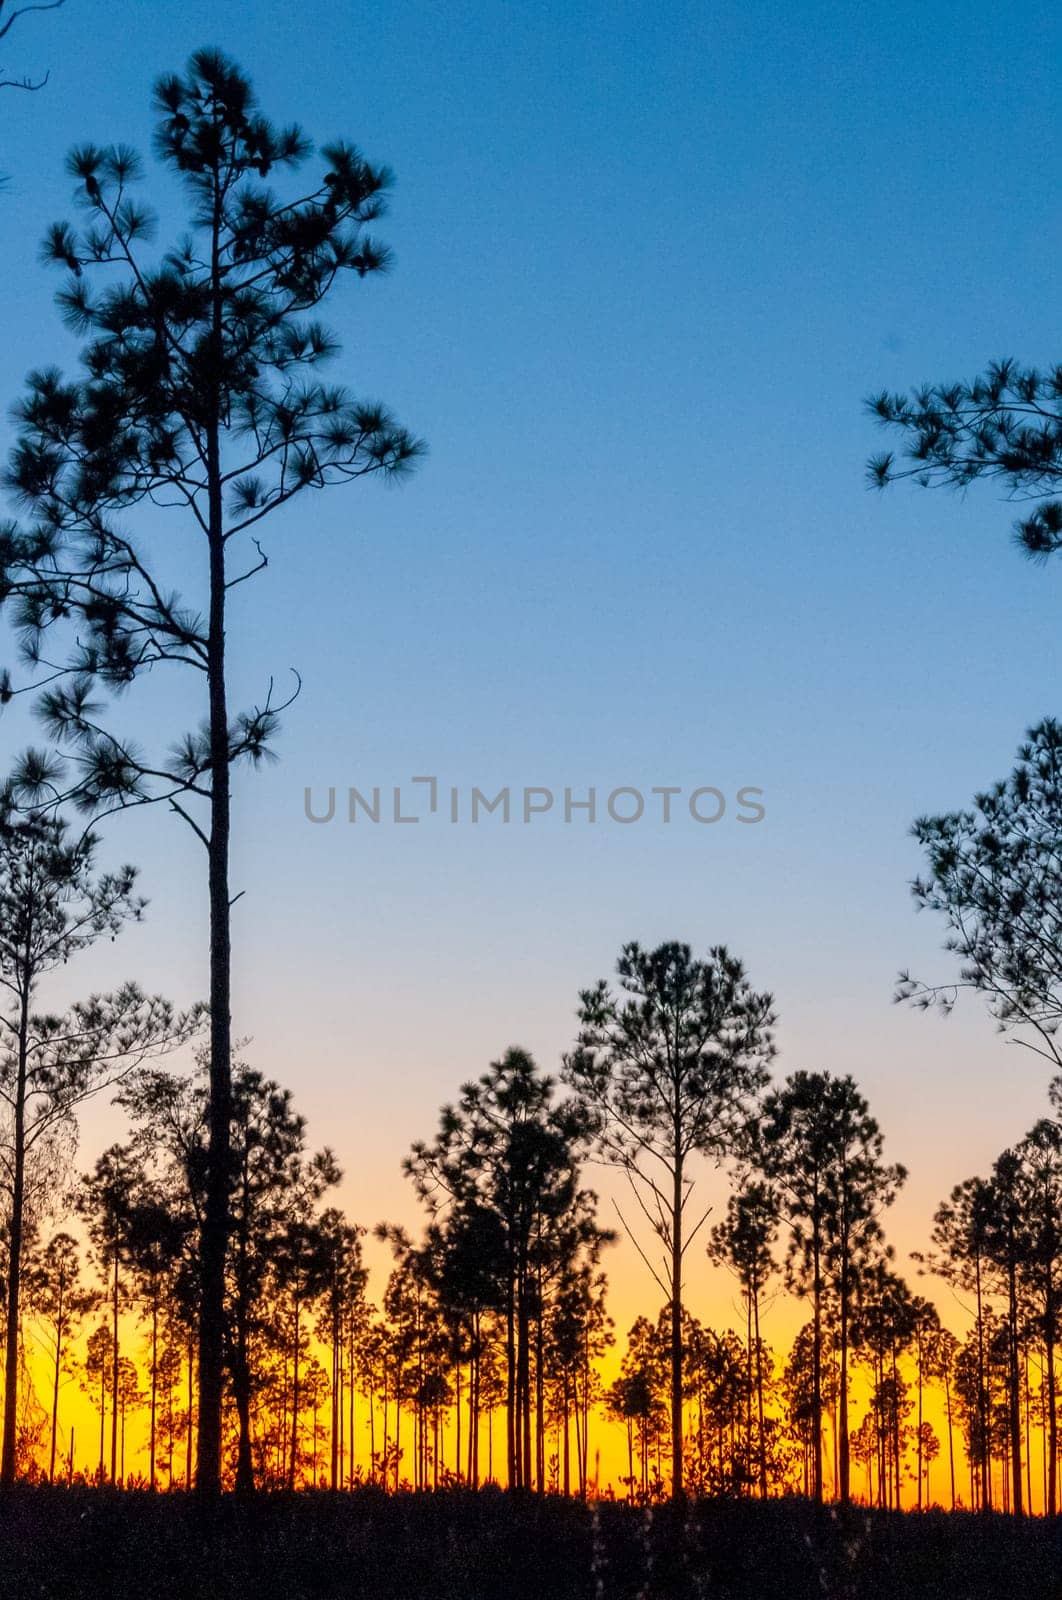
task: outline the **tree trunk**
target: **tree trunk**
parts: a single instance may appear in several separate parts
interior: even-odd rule
[[[683,1498],[683,1411],[682,1270],[683,1243],[682,1238],[683,1204],[682,1183],[681,1130],[676,1119],[675,1134],[675,1162],[673,1175],[671,1264],[670,1395],[670,1407],[672,1438],[672,1500],[678,1502]]]
[[[1053,1301],[1048,1319],[1048,1335],[1046,1345],[1047,1418],[1047,1457],[1048,1461],[1047,1514],[1053,1517],[1057,1511],[1057,1453],[1058,1449],[1057,1426],[1057,1401],[1055,1369],[1054,1309]]]
[[[1011,1242],[1008,1252],[1008,1347],[1008,1369],[1010,1397],[1009,1410],[1013,1513],[1017,1519],[1023,1516],[1022,1492],[1022,1439],[1020,1374],[1019,1365],[1018,1297],[1014,1246]]]
[[[296,1480],[300,1399],[299,1345],[300,1331],[299,1300],[297,1295],[294,1301],[294,1335],[293,1358],[291,1449],[288,1476],[288,1489],[294,1490]]]
[[[766,1443],[764,1429],[764,1394],[762,1348],[760,1336],[758,1286],[754,1299],[754,1320],[756,1347],[756,1378],[757,1392],[760,1496],[764,1501],[767,1497],[767,1476]]]
[[[192,1488],[192,1474],[194,1419],[194,1339],[193,1328],[189,1327],[187,1358],[188,1366],[186,1440],[185,1479],[186,1492]]]
[[[29,1044],[29,1017],[30,989],[28,970],[21,985],[16,1078],[13,1112],[13,1151],[12,1192],[8,1247],[9,1253],[6,1302],[4,1411],[2,1452],[0,1456],[0,1486],[7,1488],[14,1484],[17,1464],[17,1414],[21,1260],[23,1243],[25,1194],[25,1118]],[[29,935],[27,933],[27,969]]]
[[[153,1280],[152,1305],[152,1338],[150,1407],[149,1476],[150,1486],[153,1491],[156,1486],[156,1438],[158,1375],[158,1281],[157,1276]]]
[[[112,1292],[112,1387],[111,1448],[110,1475],[112,1484],[116,1482],[117,1469],[119,1409],[119,1253],[116,1241],[114,1249]]]
[[[225,1269],[229,1230],[229,1168],[232,1104],[231,1061],[231,951],[229,875],[230,813],[229,732],[227,710],[225,617],[226,575],[220,449],[220,388],[223,344],[219,243],[222,201],[215,186],[212,234],[213,325],[212,335],[216,390],[206,431],[210,594],[207,674],[208,678],[210,759],[210,828],[208,846],[210,945],[210,1042],[207,1181],[205,1206],[200,1236],[199,1429],[196,1487],[202,1496],[211,1497],[220,1494],[224,1341]]]
[[[822,1396],[822,1289],[820,1263],[820,1246],[818,1234],[818,1219],[813,1222],[815,1233],[813,1248],[813,1303],[812,1406],[813,1436],[812,1440],[813,1498],[818,1506],[823,1504]]]
[[[57,1443],[57,1423],[62,1347],[64,1327],[64,1280],[60,1269],[58,1293],[55,1337],[56,1341],[53,1383],[49,1468],[48,1477],[49,1483],[54,1483],[55,1462]]]
[[[847,1506],[850,1500],[850,1450],[848,1404],[849,1310],[849,1292],[848,1247],[847,1233],[842,1245],[843,1256],[841,1267],[839,1321],[839,1412],[836,1443],[838,1454],[839,1499],[842,1505]]]
[[[981,1485],[981,1509],[988,1512],[992,1507],[992,1495],[988,1405],[984,1340],[983,1300],[981,1277],[981,1260],[979,1251],[975,1256],[975,1281],[978,1346],[978,1408],[980,1429],[979,1452],[979,1462]]]

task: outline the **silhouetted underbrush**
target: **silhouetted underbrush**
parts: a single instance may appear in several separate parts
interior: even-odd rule
[[[0,1499],[0,1595],[6,1600],[278,1600],[574,1600],[918,1600],[1006,1600],[1007,1596],[1062,1597],[1062,1537],[1051,1523],[957,1514],[820,1513],[803,1501],[735,1502],[645,1511],[612,1502],[588,1507],[554,1498],[457,1491],[389,1496],[371,1489],[333,1496],[323,1492],[262,1496],[248,1503],[227,1499],[208,1516],[189,1497],[26,1486]]]

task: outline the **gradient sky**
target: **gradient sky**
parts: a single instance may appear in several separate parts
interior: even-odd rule
[[[237,696],[253,701],[294,664],[305,682],[268,770],[238,784],[235,1026],[251,1060],[283,1081],[346,1167],[345,1202],[361,1222],[415,1215],[398,1160],[462,1082],[515,1042],[553,1069],[572,1036],[577,989],[608,973],[624,939],[728,942],[780,1007],[780,1072],[805,1066],[855,1074],[911,1176],[892,1229],[903,1250],[923,1242],[934,1202],[1026,1130],[1044,1106],[1045,1075],[997,1037],[974,1001],[947,1023],[890,1005],[896,969],[949,976],[937,924],[914,915],[907,885],[920,864],[907,830],[915,814],[957,805],[1008,768],[1025,726],[1058,708],[1059,571],[1025,565],[1007,541],[1013,511],[989,490],[959,497],[864,489],[863,460],[883,444],[860,404],[873,388],[964,375],[1004,353],[1043,363],[1057,358],[1057,77],[1062,19],[1051,4],[895,6],[641,3],[282,5],[276,0],[162,0],[104,8],[73,0],[58,14],[25,18],[4,44],[7,70],[52,72],[44,93],[0,99],[3,369],[10,401],[29,366],[73,358],[35,249],[46,224],[71,210],[62,156],[74,140],[150,142],[150,82],[202,44],[222,45],[252,73],[266,111],[323,139],[347,135],[398,172],[392,214],[381,230],[397,251],[393,275],[343,288],[329,317],[346,347],[333,376],[388,402],[431,448],[408,487],[336,489],[268,528],[269,572],[236,592],[233,634]],[[303,788],[391,786],[421,772],[461,787],[761,786],[765,823],[493,826],[308,824]],[[185,1001],[205,992],[205,875],[200,846],[175,821],[149,812],[107,826],[107,853],[141,863],[149,921],[83,963],[78,990],[129,975]],[[658,1296],[628,1246],[612,1259],[619,1327]],[[128,700],[128,726],[162,726],[177,704],[148,690]],[[86,1117],[85,1157],[117,1127],[99,1107]],[[710,1313],[707,1268],[693,1263],[693,1307]],[[3,726],[12,753],[27,736],[18,716]]]

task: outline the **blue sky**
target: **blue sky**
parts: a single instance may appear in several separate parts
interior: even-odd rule
[[[23,18],[4,44],[7,69],[52,72],[41,95],[0,97],[2,319],[8,400],[29,366],[73,358],[34,252],[45,224],[71,209],[62,156],[74,140],[150,142],[150,82],[206,42],[233,52],[255,79],[266,112],[324,139],[346,134],[398,173],[392,214],[381,231],[397,251],[393,275],[343,290],[329,318],[345,344],[334,375],[389,403],[431,446],[417,479],[399,491],[340,489],[268,531],[269,573],[239,593],[233,645],[239,693],[252,700],[295,665],[306,685],[277,748],[281,763],[239,786],[236,1026],[257,1062],[286,1081],[350,1170],[349,1203],[367,1222],[406,1205],[397,1159],[460,1081],[517,1040],[553,1066],[570,1039],[577,989],[608,972],[623,939],[728,942],[779,1000],[783,1071],[802,1065],[856,1073],[913,1179],[898,1213],[915,1236],[934,1200],[1039,1114],[1044,1083],[973,1007],[943,1025],[889,1005],[896,968],[947,974],[938,928],[914,915],[906,885],[919,863],[906,831],[914,814],[959,804],[1008,767],[1026,725],[1058,707],[1059,572],[1025,565],[1007,541],[1012,511],[989,490],[960,498],[864,488],[863,461],[883,443],[861,410],[870,390],[972,373],[994,356],[1057,360],[1057,83],[1062,24],[1055,7],[770,5],[391,3],[359,6],[159,0],[107,9],[73,0],[58,14]],[[462,786],[760,785],[769,813],[760,827],[694,825],[314,828],[302,818],[303,787],[392,785],[417,772]],[[124,945],[127,970],[185,999],[205,989],[204,889],[197,845],[164,816],[142,815],[109,828],[107,850],[140,861],[152,913]],[[175,702],[130,699],[129,722],[162,727]],[[110,948],[87,977],[114,978]]]

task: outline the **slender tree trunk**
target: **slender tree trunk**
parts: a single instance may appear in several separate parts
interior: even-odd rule
[[[112,1407],[111,1430],[110,1474],[112,1483],[116,1482],[118,1444],[119,1398],[119,1253],[116,1241],[114,1247],[112,1291],[112,1388],[111,1403]]]
[[[822,1289],[820,1263],[820,1245],[817,1217],[813,1222],[814,1235],[813,1244],[813,1320],[812,1403],[813,1435],[812,1441],[813,1497],[817,1505],[823,1504],[823,1459],[822,1436],[823,1407],[822,1402]]]
[[[462,1423],[461,1402],[462,1398],[461,1369],[460,1323],[458,1324],[457,1345],[455,1361],[456,1378],[455,1391],[455,1480],[460,1485],[462,1473]]]
[[[1008,1369],[1010,1396],[1009,1410],[1013,1513],[1017,1519],[1023,1516],[1022,1471],[1022,1436],[1018,1317],[1018,1296],[1014,1245],[1012,1240],[1008,1252]]]
[[[758,1421],[759,1463],[760,1498],[766,1501],[768,1489],[767,1476],[766,1444],[764,1426],[764,1392],[762,1350],[760,1332],[758,1286],[754,1298],[754,1322],[756,1346],[756,1374]]]
[[[340,1360],[340,1341],[341,1335],[338,1323],[338,1318],[334,1318],[332,1328],[331,1412],[330,1417],[331,1426],[330,1445],[330,1487],[333,1492],[337,1489],[339,1478],[340,1423],[342,1412],[340,1388],[341,1371]]]
[[[542,1285],[540,1272],[537,1283],[536,1346],[535,1400],[536,1406],[536,1486],[538,1494],[543,1495],[546,1489],[545,1478],[546,1456],[544,1388],[544,1329]]]
[[[955,1461],[952,1409],[949,1369],[945,1361],[944,1373],[945,1383],[946,1407],[948,1431],[951,1509],[955,1511],[956,1505]]]
[[[60,1273],[57,1307],[55,1360],[54,1364],[49,1469],[48,1475],[49,1483],[54,1483],[54,1476],[57,1439],[57,1423],[60,1381],[61,1358],[64,1328],[64,1282]]]
[[[516,1288],[515,1271],[510,1272],[506,1304],[506,1374],[507,1464],[509,1488],[519,1487],[519,1456],[517,1448],[517,1400],[515,1322],[515,1302]]]
[[[395,1407],[394,1462],[394,1492],[398,1492],[400,1484],[401,1453],[402,1387],[402,1367],[400,1357],[396,1367],[394,1403]]]
[[[187,1360],[188,1368],[185,1472],[185,1488],[188,1492],[192,1486],[192,1474],[194,1431],[194,1330],[190,1325],[188,1334]]]
[[[896,1343],[893,1342],[891,1358],[893,1393],[892,1441],[895,1488],[895,1506],[897,1510],[902,1510],[902,1477],[900,1415],[899,1399],[900,1393],[900,1385]]]
[[[1055,1368],[1055,1353],[1054,1304],[1052,1299],[1047,1319],[1046,1364],[1047,1411],[1047,1460],[1048,1470],[1047,1493],[1047,1515],[1054,1517],[1057,1512],[1057,1455],[1058,1451],[1057,1422],[1057,1398]]]
[[[674,1161],[672,1207],[670,1370],[670,1407],[672,1438],[672,1500],[680,1502],[684,1495],[683,1472],[683,1394],[682,1290],[683,1236],[683,1164],[681,1152],[681,1124],[677,1115],[674,1124]]]
[[[753,1452],[752,1442],[753,1434],[753,1410],[755,1385],[753,1339],[753,1286],[747,1285],[745,1294],[746,1312],[745,1430],[745,1458],[744,1481],[741,1493],[752,1496]]]
[[[975,1280],[978,1354],[978,1409],[980,1429],[979,1452],[979,1462],[981,1481],[981,1510],[990,1511],[992,1504],[992,1492],[989,1423],[984,1338],[983,1303],[980,1252],[975,1253]]]
[[[154,1491],[156,1484],[156,1434],[158,1378],[158,1279],[154,1277],[152,1287],[152,1327],[150,1415],[149,1462],[149,1475],[150,1487]]]
[[[526,1264],[522,1263],[519,1280],[518,1319],[517,1325],[518,1345],[518,1384],[520,1427],[520,1481],[522,1487],[529,1489],[533,1486],[532,1467],[531,1379],[530,1344],[530,1323]]]
[[[251,1430],[250,1399],[251,1382],[249,1362],[243,1330],[238,1330],[232,1354],[232,1390],[238,1421],[237,1461],[235,1481],[235,1491],[244,1496],[253,1493],[255,1487]]]
[[[199,1329],[199,1428],[196,1488],[210,1498],[220,1493],[224,1359],[224,1290],[229,1227],[229,1165],[232,1109],[231,1052],[231,952],[229,876],[230,808],[229,734],[227,709],[225,620],[226,574],[220,445],[220,390],[223,341],[219,243],[222,203],[219,185],[215,183],[212,224],[213,352],[215,389],[206,428],[210,594],[207,674],[208,678],[210,758],[210,828],[208,846],[210,945],[210,1042],[207,1179],[205,1207],[200,1237],[201,1281]]]
[[[105,1480],[105,1428],[106,1406],[106,1369],[105,1362],[101,1360],[100,1379],[100,1429],[98,1481],[101,1487]]]
[[[240,1182],[239,1224],[235,1231],[234,1253],[236,1286],[232,1311],[233,1333],[228,1339],[231,1381],[238,1422],[237,1457],[234,1488],[236,1492],[245,1497],[253,1494],[255,1489],[254,1457],[251,1429],[251,1378],[249,1348],[249,1309],[250,1295],[248,1265],[248,1217],[250,1213],[248,1155],[244,1145]]]
[[[570,1415],[569,1372],[565,1370],[563,1381],[563,1493],[567,1500],[571,1495],[570,1454]]]
[[[25,1125],[29,1048],[29,1009],[31,994],[29,978],[29,933],[27,933],[26,971],[20,986],[16,1076],[13,1110],[12,1140],[13,1144],[11,1208],[9,1224],[5,1336],[5,1372],[3,1438],[0,1456],[0,1486],[7,1488],[14,1484],[17,1464],[17,1422],[20,1291],[25,1205]]]
[[[294,1326],[291,1439],[291,1452],[288,1473],[288,1489],[294,1491],[297,1466],[299,1412],[300,1408],[300,1307],[298,1294],[294,1298]]]
[[[842,1505],[848,1505],[850,1498],[850,1453],[848,1395],[849,1324],[849,1275],[847,1257],[847,1237],[842,1247],[844,1253],[841,1266],[839,1320],[839,1416],[836,1438],[838,1457],[839,1495]]]

